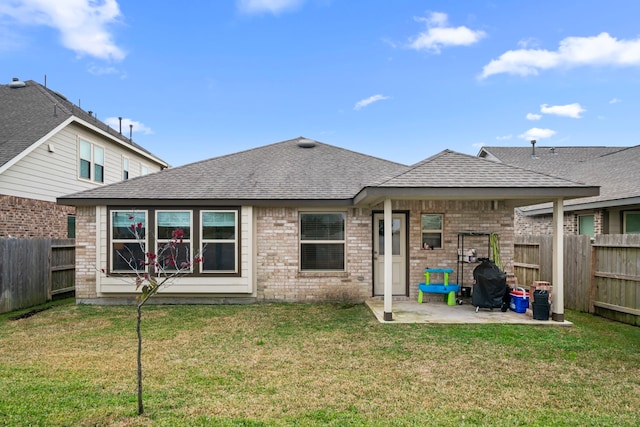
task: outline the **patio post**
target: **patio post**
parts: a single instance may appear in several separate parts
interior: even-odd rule
[[[392,307],[392,299],[393,289],[392,285],[393,277],[392,271],[393,267],[392,258],[393,254],[392,243],[392,224],[393,220],[391,199],[388,198],[384,200],[384,318],[385,321],[389,321],[393,320]]]
[[[564,322],[564,290],[563,275],[564,260],[563,237],[563,225],[564,219],[563,198],[559,198],[553,201],[553,236],[552,289],[552,320],[560,322]]]

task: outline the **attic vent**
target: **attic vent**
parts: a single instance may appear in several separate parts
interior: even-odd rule
[[[298,147],[303,148],[312,148],[316,146],[316,142],[315,141],[303,138],[300,138],[297,143]]]
[[[25,87],[26,85],[25,83],[19,80],[19,78],[15,77],[11,80],[13,81],[7,85],[11,88],[18,88]]]

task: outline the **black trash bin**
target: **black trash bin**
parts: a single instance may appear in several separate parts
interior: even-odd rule
[[[548,291],[544,290],[535,290],[533,297],[533,318],[536,320],[549,320],[550,310],[549,295]]]

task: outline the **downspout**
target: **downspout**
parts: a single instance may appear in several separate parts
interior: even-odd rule
[[[392,204],[391,199],[388,198],[384,200],[384,321],[393,321],[392,307],[392,303],[393,285],[392,287],[393,276],[392,272],[393,266],[392,227],[393,216],[392,213]]]

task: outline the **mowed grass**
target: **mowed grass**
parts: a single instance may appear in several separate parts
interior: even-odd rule
[[[566,316],[576,325],[572,328],[493,325],[378,324],[366,306],[285,304],[238,306],[147,306],[143,316],[144,416],[136,416],[136,361],[135,306],[82,306],[68,300],[26,319],[10,320],[12,314],[0,316],[0,426],[304,426],[459,426],[480,425],[503,426],[631,426],[640,424],[640,328],[570,311]]]

